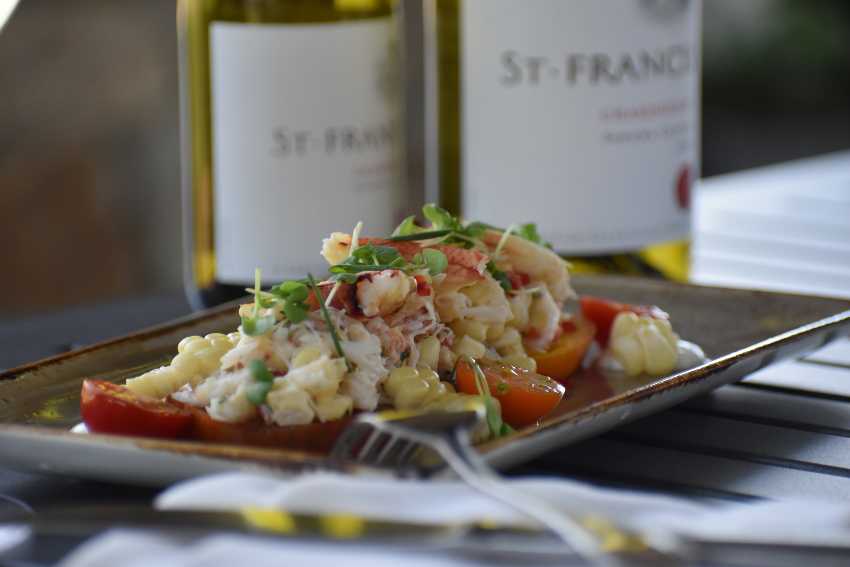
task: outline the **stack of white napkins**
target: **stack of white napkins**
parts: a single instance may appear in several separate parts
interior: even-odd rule
[[[155,505],[162,509],[234,509],[249,506],[282,508],[295,513],[347,513],[375,519],[425,523],[491,521],[522,524],[528,521],[519,513],[455,481],[422,481],[322,473],[291,477],[254,473],[228,473],[188,481],[171,487],[158,497]],[[706,540],[727,541],[734,540],[847,546],[850,541],[850,503],[806,500],[744,504],[703,505],[669,497],[601,488],[565,479],[529,478],[509,481],[514,487],[578,515],[605,516],[628,528],[645,532],[668,533]],[[214,534],[194,542],[177,541],[162,533],[123,530],[105,533],[79,548],[63,562],[62,567],[185,566],[240,565],[262,566],[299,565],[344,567],[404,565],[408,567],[479,565],[473,559],[434,553],[415,553],[376,545],[332,544],[254,538],[236,534]],[[480,565],[493,565],[492,559],[481,560]]]

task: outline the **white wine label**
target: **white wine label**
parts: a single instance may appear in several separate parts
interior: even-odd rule
[[[397,105],[394,80],[393,29],[389,18],[368,21],[302,25],[252,24],[214,22],[210,34],[215,252],[217,280],[227,283],[251,282],[255,267],[261,267],[265,284],[288,278],[303,278],[309,271],[321,278],[328,270],[317,244],[332,231],[350,231],[359,219],[364,222],[366,234],[389,234],[404,211],[405,200],[399,188],[397,156]]]
[[[536,220],[543,234],[561,253],[588,254],[633,250],[650,243],[680,239],[689,234],[689,186],[698,173],[699,45],[700,1],[693,0],[463,0],[461,18],[462,209],[465,217],[505,225]]]

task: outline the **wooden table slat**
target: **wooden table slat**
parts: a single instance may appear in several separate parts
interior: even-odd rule
[[[850,435],[850,400],[844,401],[827,400],[780,392],[738,387],[724,387],[708,395],[694,399],[679,407],[679,411],[687,411],[709,415],[732,417],[805,430],[820,430],[824,433],[836,435],[844,433]]]
[[[793,469],[667,448],[656,447],[600,437],[549,455],[541,461],[567,474],[572,470],[591,476],[596,475],[640,479],[645,482],[669,482],[696,488],[779,500],[791,496],[821,498],[850,498],[850,478]]]

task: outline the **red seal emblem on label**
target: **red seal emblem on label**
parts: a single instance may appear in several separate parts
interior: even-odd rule
[[[675,182],[675,195],[678,206],[682,209],[686,210],[690,208],[691,200],[691,169],[689,165],[685,164],[679,170]]]

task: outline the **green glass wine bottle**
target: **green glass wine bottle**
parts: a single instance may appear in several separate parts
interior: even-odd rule
[[[345,230],[361,219],[372,234],[388,233],[408,210],[418,207],[402,194],[399,171],[399,121],[397,36],[392,0],[178,0],[178,32],[180,45],[186,278],[190,298],[196,307],[208,306],[244,295],[257,266],[262,270],[264,283],[326,271],[315,244],[334,230]]]

